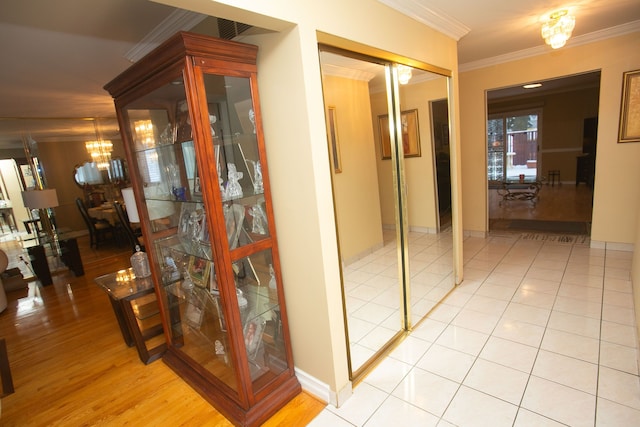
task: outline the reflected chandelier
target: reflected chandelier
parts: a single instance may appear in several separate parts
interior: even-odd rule
[[[552,12],[547,21],[542,23],[541,34],[546,43],[550,45],[553,49],[557,49],[565,45],[566,41],[570,38],[575,25],[575,17],[569,14],[568,10],[564,9]]]
[[[104,170],[109,169],[111,157],[111,153],[113,149],[113,145],[111,141],[107,140],[97,140],[95,141],[87,141],[85,144],[87,151],[91,157],[93,162],[95,162],[99,170]]]
[[[399,64],[397,66],[399,83],[403,85],[407,84],[410,80],[412,76],[412,71],[411,67],[405,65]]]

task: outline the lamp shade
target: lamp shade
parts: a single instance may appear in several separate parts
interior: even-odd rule
[[[137,210],[136,202],[133,191],[133,188],[129,187],[130,188],[122,188],[121,192],[129,220],[131,222],[137,223],[140,222],[139,214]]]
[[[38,190],[24,191],[22,193],[23,203],[25,207],[32,209],[43,209],[52,208],[58,206],[59,204],[57,196],[57,193],[55,189],[46,189],[42,190]]]

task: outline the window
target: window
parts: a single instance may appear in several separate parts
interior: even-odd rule
[[[490,116],[487,123],[487,175],[490,183],[514,178],[524,175],[528,177],[537,177],[538,130],[538,124],[540,113],[535,111],[498,114]]]

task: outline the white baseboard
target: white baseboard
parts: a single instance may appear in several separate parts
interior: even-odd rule
[[[603,249],[621,251],[630,252],[634,252],[634,244],[630,243],[622,243],[614,242],[598,241],[590,240],[590,247],[596,249]]]
[[[303,371],[295,367],[295,372],[303,390],[321,400],[336,407],[340,406],[352,395],[353,391],[351,382],[348,382],[342,389],[337,392],[332,391],[328,385]]]

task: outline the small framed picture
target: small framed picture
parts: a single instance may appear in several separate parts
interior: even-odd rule
[[[226,332],[227,328],[224,314],[220,300],[220,297],[215,297],[214,300],[215,306],[219,321],[219,324],[222,332]]]
[[[260,317],[254,317],[253,319],[249,320],[246,324],[244,328],[244,338],[246,350],[249,357],[251,359],[255,358],[262,342],[262,334],[264,327],[264,320]]]
[[[421,157],[421,149],[418,122],[418,110],[414,109],[401,112],[400,125],[402,136],[402,147],[405,158],[412,157]],[[391,142],[389,124],[389,115],[378,115],[382,158],[384,160],[391,159]]]
[[[199,329],[202,324],[204,313],[204,309],[202,301],[197,297],[197,293],[192,293],[190,297],[188,298],[187,303],[185,310],[184,319],[187,324],[191,327],[195,329]]]
[[[623,73],[623,83],[618,143],[634,142],[640,142],[640,70],[628,71]]]
[[[211,270],[209,276],[209,292],[215,295],[219,295],[219,290],[216,276],[214,268],[214,266],[211,266]]]
[[[206,289],[209,285],[209,278],[211,267],[211,262],[203,258],[195,256],[190,256],[189,262],[187,271],[192,281],[195,285]]]

